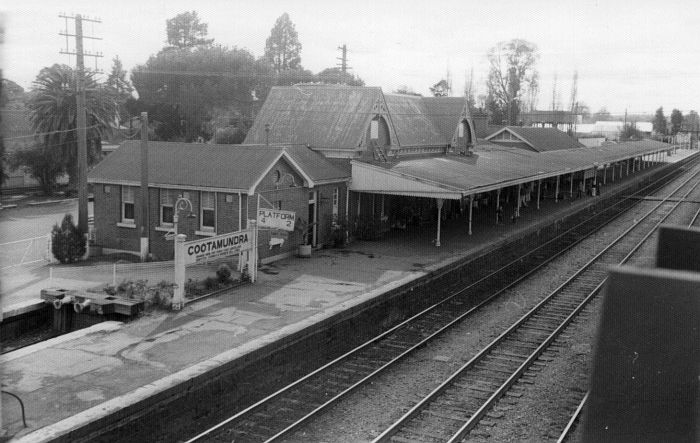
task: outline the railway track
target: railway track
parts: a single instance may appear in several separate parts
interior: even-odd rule
[[[517,381],[579,314],[592,299],[597,296],[606,279],[609,267],[625,263],[655,231],[658,227],[700,183],[696,180],[700,172],[696,172],[594,257],[572,276],[413,407],[375,439],[375,443],[391,441],[402,442],[459,442],[474,428],[500,398],[507,394]],[[680,200],[669,202],[673,195],[679,193],[683,196]]]
[[[192,438],[187,442],[210,441],[270,441],[283,437],[345,396],[398,362],[466,317],[471,313],[535,271],[640,201],[632,196],[627,196],[617,201],[599,214],[584,218],[561,235],[524,255],[518,254],[506,264],[498,266],[484,266],[482,272],[465,283],[464,279],[455,279],[444,300],[428,308],[380,335],[224,421]],[[651,192],[660,187],[681,172],[677,171],[639,192]]]
[[[567,443],[573,441],[575,441],[573,436],[578,428],[578,426],[582,417],[582,413],[589,394],[587,391],[584,396],[579,401],[578,405],[569,419],[569,420],[557,440],[557,443]],[[692,227],[700,225],[700,206],[694,214],[687,226]]]

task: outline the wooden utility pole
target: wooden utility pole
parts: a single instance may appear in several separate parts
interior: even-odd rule
[[[87,175],[87,151],[86,128],[85,92],[84,81],[84,64],[83,43],[82,20],[81,15],[76,15],[75,19],[76,45],[76,60],[77,72],[76,87],[77,91],[76,101],[78,156],[78,194],[79,206],[78,227],[82,233],[88,233],[88,208]]]
[[[83,46],[83,39],[86,38],[99,40],[100,39],[92,36],[83,37],[83,33],[82,24],[83,20],[92,22],[101,23],[101,21],[94,19],[84,18],[79,14],[74,16],[58,15],[67,20],[72,18],[75,22],[75,34],[68,34],[67,29],[65,33],[58,33],[67,37],[75,37],[75,52],[69,51],[67,47],[65,51],[59,51],[63,54],[71,54],[76,55],[76,132],[78,148],[77,156],[78,164],[78,200],[79,205],[78,212],[78,227],[84,234],[88,234],[88,200],[87,177],[87,132],[84,77],[85,72],[84,67],[84,56],[101,57],[101,54],[97,54],[85,53]]]
[[[336,58],[341,61],[339,65],[340,69],[339,79],[339,83],[344,84],[346,83],[345,78],[346,80],[346,74],[349,68],[347,64],[347,46],[348,45],[344,44],[336,49],[341,50],[341,57]]]
[[[141,206],[140,229],[140,250],[142,259],[146,259],[149,252],[149,206],[148,181],[148,112],[141,112],[141,144],[140,161],[141,183]]]
[[[344,44],[343,45],[338,47],[337,49],[341,50],[341,54],[342,54],[340,58],[337,59],[341,61],[340,65],[341,71],[344,75],[345,74],[347,70],[347,46],[348,45]]]

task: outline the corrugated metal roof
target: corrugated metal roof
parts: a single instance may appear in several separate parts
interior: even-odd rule
[[[653,141],[629,142],[593,148],[586,148],[551,151],[542,153],[490,144],[480,144],[471,156],[466,156],[451,154],[431,157],[413,158],[406,157],[392,163],[352,161],[361,167],[363,163],[367,163],[377,170],[400,176],[439,187],[454,193],[455,197],[486,191],[500,187],[531,181],[540,178],[560,175],[592,168],[644,154],[669,149],[670,145]],[[382,192],[376,189],[362,189],[363,184],[353,180],[352,190],[368,192]]]
[[[565,133],[555,128],[528,127],[514,126],[508,126],[503,130],[511,132],[528,143],[533,149],[539,152],[544,152],[556,150],[579,148],[584,146]],[[498,133],[490,135],[487,139],[491,139],[495,143],[502,143],[498,140],[493,140]]]
[[[290,87],[273,87],[245,139],[245,144],[266,143],[265,123],[269,125],[269,142],[309,145],[314,148],[346,149],[351,150],[359,147],[367,132],[371,118],[380,113],[375,105],[385,105],[392,144],[403,146],[432,145],[446,145],[450,143],[457,127],[464,104],[464,99],[456,97],[422,97],[390,94],[385,96],[379,87],[356,87],[340,85],[299,85]]]
[[[422,97],[406,95],[385,95],[385,99],[389,112],[391,120],[397,133],[400,146],[435,145],[444,145],[448,143],[451,138],[451,134],[449,139],[442,134],[435,125],[433,119],[429,116]],[[457,123],[455,122],[452,133],[456,127]],[[458,113],[455,119],[459,117]]]
[[[422,101],[427,114],[432,121],[436,128],[445,138],[447,143],[451,143],[457,127],[459,125],[462,112],[465,108],[466,102],[464,98],[460,97],[423,97]]]
[[[269,125],[269,144],[281,143],[300,144],[318,148],[351,149],[356,147],[364,136],[373,115],[372,108],[375,103],[382,98],[381,88],[377,87],[358,87],[334,85],[301,85],[290,87],[273,87],[270,92],[245,140],[244,144],[266,143],[265,124]]]
[[[289,146],[231,145],[158,142],[149,141],[149,183],[163,185],[201,187],[240,190],[249,190],[284,152],[313,182],[347,178],[348,174],[335,167],[322,156],[303,146]],[[140,182],[140,141],[127,141],[89,172],[88,179],[92,182]]]

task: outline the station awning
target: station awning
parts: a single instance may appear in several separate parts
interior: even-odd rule
[[[407,157],[385,162],[352,160],[352,181],[350,187],[352,191],[372,193],[448,199],[460,199],[467,196],[543,179],[599,168],[643,155],[652,154],[672,149],[672,145],[651,141],[610,145],[594,148],[580,148],[539,153],[521,149],[505,147],[489,144],[477,149],[470,155],[449,154],[424,157]]]

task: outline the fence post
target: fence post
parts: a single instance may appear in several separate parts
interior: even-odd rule
[[[46,258],[49,263],[53,263],[52,242],[52,236],[50,232],[48,235],[47,233],[47,256]]]

